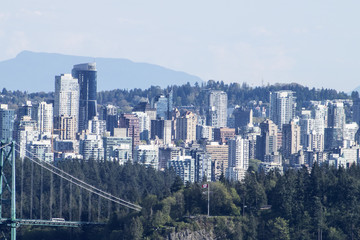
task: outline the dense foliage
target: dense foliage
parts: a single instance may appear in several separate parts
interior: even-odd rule
[[[207,97],[206,96],[208,90],[220,90],[225,91],[228,95],[228,103],[230,106],[246,104],[248,101],[253,100],[265,102],[269,102],[269,92],[283,90],[291,90],[296,92],[297,101],[299,108],[303,102],[311,100],[342,99],[348,98],[349,96],[343,92],[338,92],[332,89],[318,89],[305,87],[298,84],[280,84],[257,87],[250,87],[245,83],[241,85],[237,83],[226,84],[223,82],[216,82],[211,80],[201,85],[196,84],[192,87],[189,83],[179,86],[173,86],[163,89],[153,86],[144,90],[139,89],[127,90],[118,89],[109,91],[98,92],[98,104],[104,104],[111,103],[125,110],[129,108],[129,110],[141,100],[148,98],[151,99],[157,95],[166,93],[173,89],[173,100],[175,106],[194,106],[198,108],[202,106],[206,106]]]
[[[205,105],[207,99],[206,96],[208,89],[225,91],[228,95],[229,106],[246,104],[248,101],[253,100],[265,102],[269,102],[269,92],[281,90],[291,90],[296,92],[298,106],[301,107],[303,102],[311,100],[340,99],[349,98],[349,96],[343,92],[338,92],[332,89],[318,89],[305,87],[298,84],[279,84],[255,87],[251,87],[245,83],[241,85],[237,83],[226,84],[223,82],[218,82],[211,80],[206,83],[199,84],[197,83],[193,86],[188,83],[180,86],[174,85],[164,89],[157,86],[152,86],[147,89],[133,89],[129,90],[125,89],[118,89],[107,91],[99,91],[97,99],[99,105],[110,104],[117,105],[121,111],[129,112],[137,104],[142,101],[150,100],[159,95],[167,93],[172,89],[174,105],[178,107],[181,106],[194,106],[198,108]],[[54,99],[53,93],[46,93],[42,92],[36,93],[30,93],[18,91],[9,91],[4,88],[1,95],[0,103],[6,103],[14,106],[24,104],[27,99],[35,102]]]
[[[185,234],[190,231],[220,239],[315,239],[322,235],[322,239],[360,239],[360,168],[354,165],[349,169],[338,169],[324,165],[314,165],[310,172],[305,168],[298,171],[288,170],[282,175],[277,172],[267,174],[254,172],[250,169],[244,182],[229,183],[223,179],[210,185],[210,218],[206,217],[207,211],[207,189],[202,188],[200,183],[183,185],[181,180],[171,172],[157,172],[139,165],[127,164],[123,166],[109,162],[92,162],[66,161],[59,163],[59,167],[86,180],[90,183],[130,201],[140,204],[143,208],[140,213],[111,205],[108,213],[109,205],[104,199],[99,203],[97,197],[93,196],[90,202],[88,193],[82,192],[81,203],[75,185],[72,189],[74,201],[72,219],[77,221],[79,205],[83,204],[82,221],[109,221],[106,226],[81,229],[68,229],[21,227],[19,239],[162,239],[170,236],[175,237],[180,233]],[[24,168],[23,213],[23,218],[28,218],[30,211],[28,205],[31,201],[31,181],[33,181],[33,218],[40,217],[39,209],[41,181],[41,171],[25,161]],[[63,190],[59,190],[60,180],[54,177],[54,195],[53,216],[69,219],[69,184],[63,181]],[[48,218],[48,199],[50,192],[50,174],[43,172],[43,219]],[[60,194],[64,194],[62,211],[59,208]],[[18,200],[22,197],[18,186]],[[31,170],[35,173],[32,180]],[[21,167],[18,171],[21,177]]]

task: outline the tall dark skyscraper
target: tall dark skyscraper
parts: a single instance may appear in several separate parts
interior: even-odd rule
[[[93,119],[93,117],[97,115],[97,78],[96,63],[86,63],[82,64],[74,65],[72,72],[72,76],[78,79],[80,91],[79,112],[79,127],[78,131],[81,131],[87,128],[88,121]]]

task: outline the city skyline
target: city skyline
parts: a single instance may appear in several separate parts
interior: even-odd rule
[[[229,96],[244,95],[234,91],[240,87],[234,84],[221,90],[223,83],[209,81],[207,86],[186,86],[186,91],[174,88],[150,94],[151,98],[139,97],[136,104],[131,110],[123,105],[109,105],[110,102],[101,102],[97,107],[97,72],[95,63],[81,63],[73,66],[72,74],[55,75],[55,98],[37,103],[38,99],[33,104],[30,100],[14,109],[9,109],[7,104],[1,104],[0,136],[7,141],[14,136],[18,145],[19,157],[26,157],[29,151],[43,161],[54,162],[71,158],[84,160],[111,161],[138,163],[158,170],[173,167],[184,182],[201,181],[205,178],[214,181],[219,180],[221,175],[231,181],[243,181],[250,165],[250,159],[258,161],[258,170],[262,169],[266,172],[276,168],[282,171],[287,167],[299,169],[303,166],[311,167],[315,161],[332,165],[348,167],[360,163],[359,148],[360,135],[356,107],[352,116],[351,105],[358,103],[359,95],[353,94],[351,99],[331,99],[335,95],[323,95],[321,102],[306,98],[306,104],[296,98],[297,90],[266,91],[268,100],[263,101],[250,94],[243,100],[237,100],[235,105],[228,105]],[[203,103],[189,106],[184,103],[179,90],[187,97],[203,98]],[[77,125],[77,115],[82,115],[83,119],[79,117],[81,124]],[[144,96],[139,88],[138,94]],[[196,97],[194,89],[199,91]],[[53,118],[53,124],[48,123]],[[355,121],[350,123],[350,117]]]

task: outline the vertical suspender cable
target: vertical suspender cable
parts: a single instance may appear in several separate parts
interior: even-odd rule
[[[13,141],[11,147],[11,192],[11,240],[16,240],[16,229],[17,225],[16,220],[16,176],[16,168],[15,163],[16,165],[15,158],[15,141]]]
[[[50,176],[50,194],[49,205],[50,211],[49,209],[50,219],[52,219],[52,215],[53,199],[53,174],[51,171]]]
[[[89,196],[88,201],[89,201],[88,210],[88,222],[91,222],[91,192],[89,192]]]
[[[23,160],[25,159],[21,160],[21,171],[20,188],[20,218],[23,218],[23,203],[24,193],[23,195],[24,188],[23,183],[24,185],[24,167],[25,161]]]
[[[78,217],[79,221],[83,220],[81,219],[82,209],[82,200],[83,202],[82,197],[82,190],[79,186],[79,212]]]
[[[34,183],[34,164],[35,163],[31,162],[31,178],[30,182],[31,180],[30,196],[30,219],[33,219],[33,191],[34,185],[33,187]]]
[[[40,180],[40,219],[43,219],[43,168],[40,168],[40,172],[41,170],[40,175],[41,173]]]
[[[69,221],[73,220],[72,219],[72,184],[70,181],[69,186]]]
[[[98,196],[98,215],[97,213],[98,216],[97,221],[100,222],[101,207],[101,198],[102,197]]]
[[[62,212],[62,206],[63,200],[62,202],[63,194],[63,178],[60,178],[60,189],[59,204],[59,217],[61,218],[63,217]]]
[[[107,216],[108,214],[107,218],[110,219],[111,209],[111,203],[112,202],[108,201],[108,210],[107,214],[108,212]]]
[[[2,206],[3,200],[2,202],[3,194],[3,173],[4,157],[4,153],[3,142],[0,142],[0,147],[1,145],[0,152],[0,218],[2,218]]]

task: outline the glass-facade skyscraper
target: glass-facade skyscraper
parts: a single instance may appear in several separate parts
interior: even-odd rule
[[[78,79],[80,91],[79,110],[79,127],[78,131],[83,131],[81,130],[87,129],[88,121],[93,119],[97,114],[97,76],[96,63],[86,63],[82,64],[74,65],[72,72],[72,76]]]
[[[7,104],[1,104],[0,107],[0,140],[3,141],[8,142],[13,140],[14,123],[15,119],[15,111],[12,109],[8,109],[8,108]]]
[[[166,96],[162,95],[156,97],[155,100],[154,106],[156,109],[156,118],[158,119],[171,120],[173,108],[173,94],[172,89]]]

